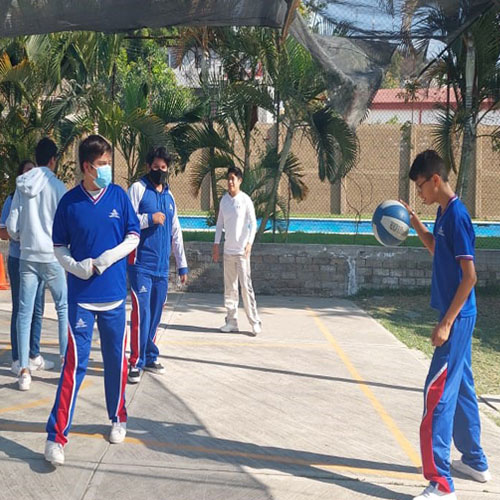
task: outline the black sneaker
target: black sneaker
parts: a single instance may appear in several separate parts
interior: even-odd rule
[[[141,378],[141,372],[138,368],[131,366],[129,367],[128,378],[128,382],[132,384],[135,384],[139,382]]]
[[[144,365],[144,370],[147,371],[157,374],[162,374],[166,371],[162,364],[157,361]]]

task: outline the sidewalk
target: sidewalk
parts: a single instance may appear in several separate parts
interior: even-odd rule
[[[171,293],[158,334],[162,362],[168,370],[162,377],[146,373],[139,385],[127,385],[128,433],[124,445],[110,445],[107,440],[109,429],[105,407],[99,341],[95,334],[88,373],[78,399],[64,466],[56,469],[44,461],[45,424],[53,402],[59,372],[35,372],[30,392],[18,392],[15,378],[10,372],[9,329],[10,305],[9,291],[1,291],[0,302],[0,499],[83,500],[153,498],[159,500],[302,500],[411,499],[427,484],[419,473],[418,429],[422,411],[422,386],[425,379],[427,361],[401,344],[386,330],[348,300],[258,296],[264,331],[255,339],[246,332],[224,334],[217,331],[224,318],[221,295]],[[455,480],[459,500],[492,500],[500,498],[500,429],[483,416],[483,442],[495,480],[483,486],[460,477]],[[51,304],[47,308],[41,351],[50,359],[57,361],[56,316]],[[240,329],[250,329],[240,310]]]

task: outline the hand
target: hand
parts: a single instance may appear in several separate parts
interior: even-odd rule
[[[410,215],[410,217],[415,215],[415,213],[413,209],[411,209],[409,205],[403,200],[399,199],[399,202],[406,208]]]
[[[248,243],[245,248],[245,250],[244,255],[246,259],[248,259],[250,255],[252,246],[250,243]]]
[[[182,274],[184,275],[179,275],[179,280],[182,285],[185,285],[187,283],[187,279],[188,275],[186,274]]]
[[[93,260],[94,259],[88,258],[81,261],[75,263],[78,264],[73,268],[72,273],[79,278],[83,280],[87,280],[91,278],[94,273]]]
[[[219,259],[219,244],[215,244],[213,245],[212,256],[213,262],[217,263]]]
[[[442,346],[448,339],[450,334],[451,329],[451,325],[442,321],[436,325],[432,331],[431,340],[433,346],[438,347]]]
[[[152,219],[154,224],[156,224],[163,225],[165,221],[165,214],[164,214],[161,212],[157,212],[153,214]]]

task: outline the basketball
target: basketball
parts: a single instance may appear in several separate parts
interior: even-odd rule
[[[372,220],[372,226],[374,235],[378,242],[385,246],[398,246],[407,238],[410,227],[410,217],[408,212],[404,206],[399,202],[395,200],[387,200],[378,205],[374,213]]]

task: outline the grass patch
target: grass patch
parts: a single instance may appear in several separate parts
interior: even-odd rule
[[[375,292],[365,292],[356,296],[354,301],[410,348],[418,349],[431,358],[434,349],[430,342],[430,334],[437,321],[437,314],[429,305],[430,298],[428,290],[392,290],[388,292],[379,290]],[[500,335],[498,326],[500,322],[500,310],[498,306],[500,299],[500,289],[477,290],[478,317],[472,343],[472,360],[477,394],[500,394]]]
[[[294,232],[296,233],[289,233],[288,236],[278,233],[274,235],[265,233],[260,241],[263,243],[286,243],[309,244],[340,245],[370,245],[381,246],[377,241],[374,236],[368,235],[352,235]],[[183,236],[185,241],[198,241],[213,242],[214,236],[214,231],[183,231]],[[500,238],[494,237],[488,238],[476,238],[476,248],[491,249],[500,249]],[[424,247],[417,236],[409,236],[400,247]]]
[[[372,235],[347,235],[316,233],[305,233],[297,232],[295,233],[289,233],[287,238],[284,234],[277,233],[273,236],[272,234],[265,233],[261,239],[261,243],[287,243],[310,244],[356,245],[380,245]],[[214,232],[208,231],[183,231],[183,235],[184,241],[196,241],[213,242],[214,238]],[[420,240],[416,237],[409,237],[402,246],[422,246]]]

